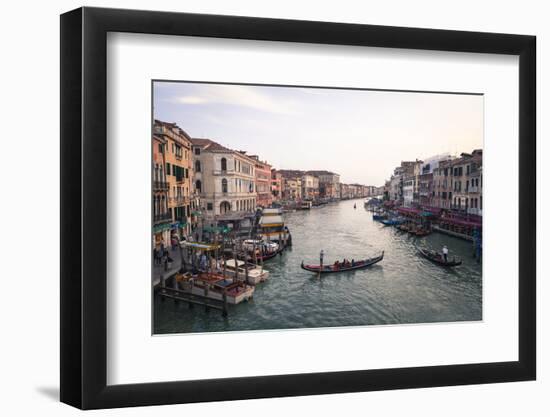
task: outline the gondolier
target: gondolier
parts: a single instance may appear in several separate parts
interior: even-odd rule
[[[433,262],[439,265],[446,267],[453,267],[458,266],[462,264],[462,260],[455,257],[451,259],[447,258],[443,253],[439,253],[434,251],[421,248],[417,248],[420,255]]]
[[[442,249],[442,252],[445,262],[448,262],[448,252],[449,252],[447,247],[445,244]]]

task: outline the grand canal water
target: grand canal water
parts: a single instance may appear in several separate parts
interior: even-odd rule
[[[417,238],[372,220],[372,213],[364,210],[362,200],[348,200],[313,209],[285,214],[285,221],[292,233],[293,247],[282,256],[266,262],[264,267],[270,271],[270,279],[256,287],[253,301],[230,307],[228,318],[223,318],[219,311],[206,311],[202,308],[189,309],[186,303],[161,302],[155,298],[154,319],[155,334],[175,333],[347,326],[482,320],[482,267],[472,258],[472,243],[437,233],[424,238]],[[325,262],[332,262],[336,259],[365,258],[385,250],[384,260],[365,270],[325,275],[320,278],[300,268],[300,262],[318,263],[320,249],[325,250]],[[451,254],[463,258],[463,265],[453,269],[442,268],[417,255],[414,245],[440,250],[443,244],[447,245]]]

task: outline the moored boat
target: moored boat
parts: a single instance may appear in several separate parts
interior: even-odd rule
[[[269,276],[269,271],[261,267],[251,263],[236,259],[230,259],[225,262],[226,274],[231,277],[237,279],[240,277],[244,279],[246,276],[247,283],[251,285],[255,285],[259,283],[267,280]]]
[[[343,272],[361,269],[366,268],[382,260],[384,256],[384,251],[382,251],[380,255],[362,260],[352,262],[348,262],[345,264],[338,261],[332,264],[324,265],[323,266],[317,265],[305,264],[302,260],[301,268],[308,271],[318,273],[332,273]]]
[[[418,247],[418,252],[424,257],[429,260],[439,265],[447,267],[452,267],[457,266],[462,264],[462,260],[458,258],[453,257],[452,259],[450,258],[446,261],[441,253],[431,250],[423,249]]]
[[[405,221],[404,219],[396,218],[393,218],[389,219],[385,219],[381,220],[382,223],[387,226],[394,226],[401,225]]]
[[[263,209],[261,217],[258,224],[259,230],[259,235],[264,242],[276,242],[280,245],[280,249],[284,249],[284,247],[292,245],[292,238],[289,230],[287,226],[285,226],[283,216],[283,210],[280,208],[266,208],[268,209]]]
[[[309,210],[311,209],[313,205],[312,201],[302,201],[300,205],[296,208],[299,210]]]
[[[176,279],[180,290],[191,294],[208,298],[219,301],[224,301],[224,293],[227,304],[238,304],[244,301],[247,301],[252,298],[254,291],[254,287],[241,281],[237,281],[216,273],[200,273],[196,275],[186,274],[177,274]]]
[[[243,241],[243,247],[247,253],[247,259],[258,262],[268,260],[273,258],[282,251],[282,245],[276,242],[266,242],[262,240],[247,239]]]

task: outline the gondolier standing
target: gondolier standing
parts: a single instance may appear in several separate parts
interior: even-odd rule
[[[323,269],[324,250],[322,249],[320,252],[320,267],[318,276],[320,279],[321,272]]]
[[[448,252],[449,252],[447,247],[445,244],[442,249],[442,252],[444,260],[447,264],[448,261]]]

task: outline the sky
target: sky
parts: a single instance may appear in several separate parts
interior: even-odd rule
[[[473,95],[292,87],[209,84],[186,82],[156,82],[154,84],[153,109],[155,118],[168,122],[175,122],[192,137],[209,138],[229,148],[257,155],[277,169],[326,170],[340,174],[341,182],[380,186],[390,177],[394,169],[403,160],[421,159],[444,153],[459,154],[483,147],[483,96]]]

